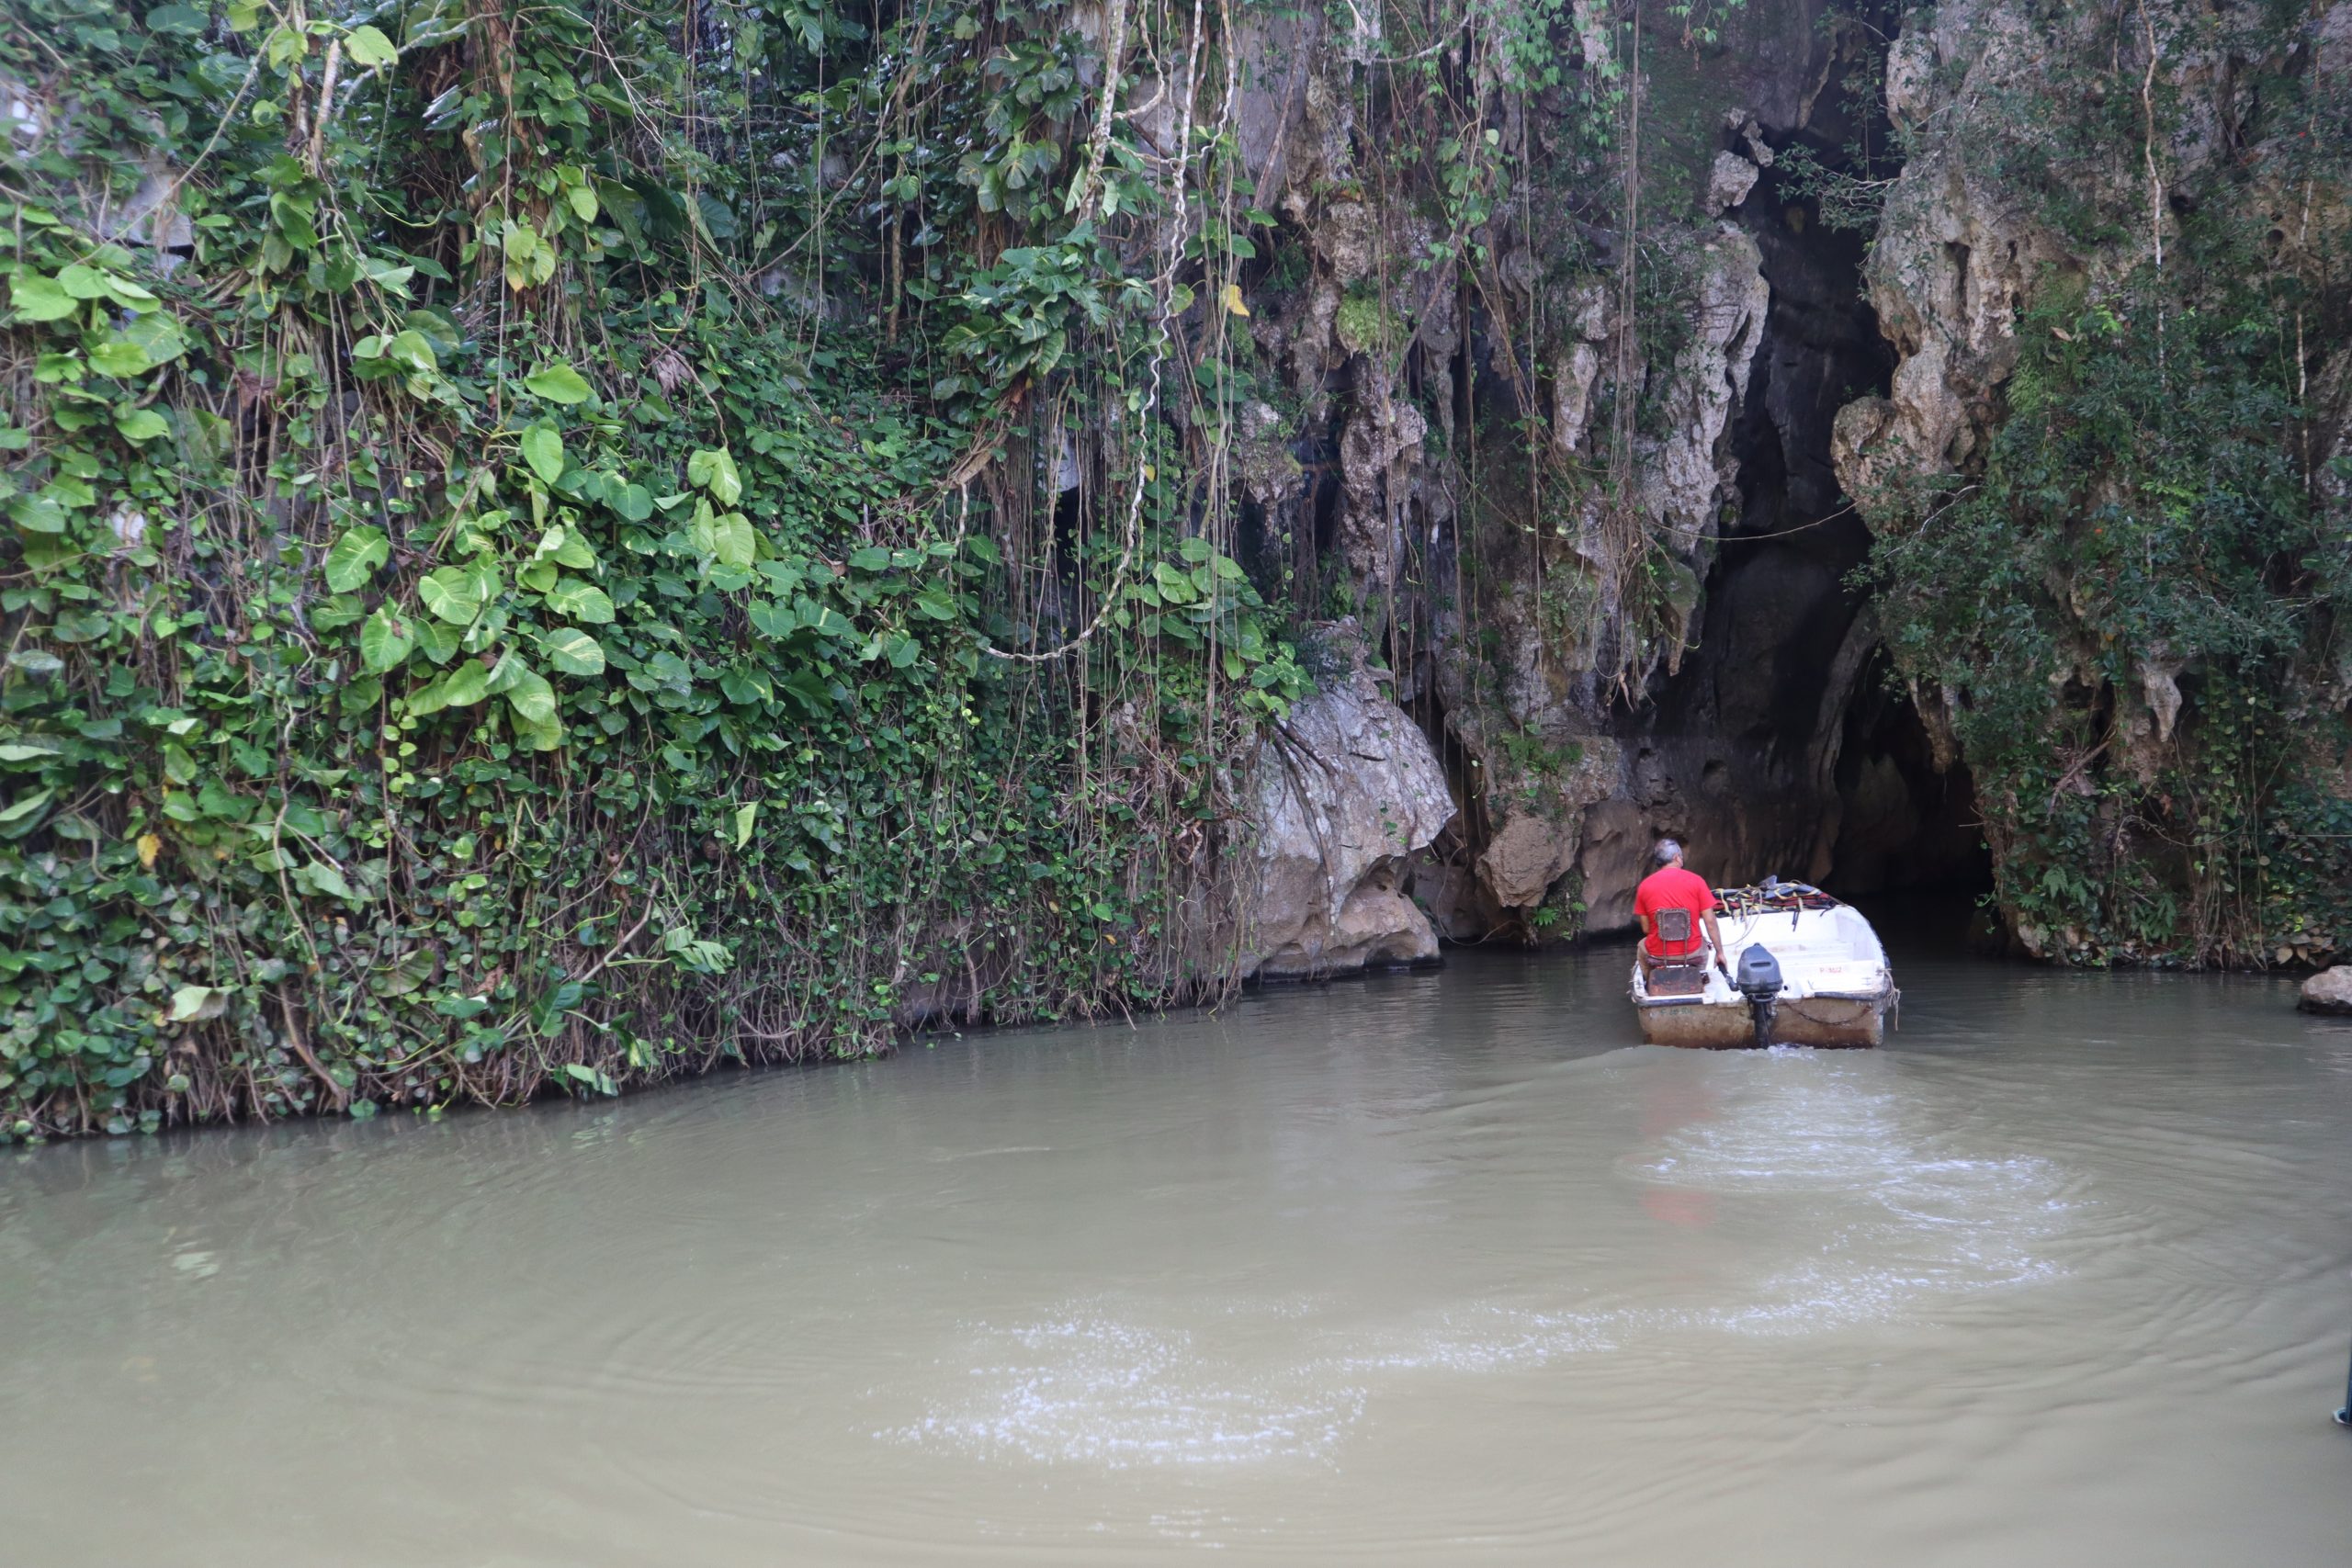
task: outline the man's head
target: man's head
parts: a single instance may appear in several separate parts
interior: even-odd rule
[[[1661,838],[1654,846],[1654,860],[1659,867],[1679,866],[1683,859],[1683,850],[1678,841],[1671,838]]]

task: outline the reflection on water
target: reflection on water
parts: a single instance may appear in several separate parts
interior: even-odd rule
[[[2284,983],[2177,976],[2074,976],[1898,952],[1905,1027],[1883,1053],[1686,1054],[1633,1046],[1618,952],[1552,959],[1467,954],[1445,972],[1252,996],[1220,1014],[944,1042],[883,1064],[743,1077],[616,1105],[66,1146],[0,1161],[0,1312],[9,1327],[0,1425],[11,1561],[245,1563],[416,1563],[1099,1562],[1206,1545],[1249,1560],[2007,1563],[2333,1562],[2352,1533],[2351,1444],[2324,1423],[2351,1319],[2352,1030],[2295,1016]]]

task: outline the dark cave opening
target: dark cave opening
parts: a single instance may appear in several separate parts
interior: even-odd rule
[[[1860,395],[1886,389],[1895,359],[1862,292],[1863,234],[1820,224],[1815,208],[1769,167],[1734,216],[1758,243],[1771,299],[1746,397],[1727,437],[1739,462],[1737,502],[1707,561],[1701,624],[1679,671],[1654,682],[1651,705],[1629,735],[1636,791],[1656,829],[1678,832],[1707,874],[1735,884],[1770,874],[1814,881],[1847,897],[1901,890],[1981,890],[1991,877],[1966,765],[1938,751],[1909,694],[1894,678],[1873,609],[1855,575],[1870,556],[1871,532],[1840,487],[1831,463],[1831,429],[1838,409]]]

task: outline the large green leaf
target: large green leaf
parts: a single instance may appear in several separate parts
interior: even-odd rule
[[[315,861],[296,869],[291,879],[318,894],[354,902],[358,901],[358,897],[337,866],[323,861]]]
[[[552,686],[543,676],[526,667],[518,670],[508,685],[504,694],[516,714],[528,724],[539,726],[553,722],[556,711],[556,700]]]
[[[525,378],[525,387],[534,394],[549,401],[563,404],[576,404],[585,400],[592,390],[584,378],[570,365],[560,362],[538,368]]]
[[[469,658],[459,660],[419,694],[430,705],[420,707],[416,699],[412,701],[412,710],[428,712],[453,706],[469,706],[480,703],[489,694],[490,671],[476,659]]]
[[[68,521],[68,512],[53,496],[38,493],[15,498],[8,502],[8,513],[12,521],[28,533],[50,535],[62,534]]]
[[[152,310],[131,318],[122,328],[121,336],[143,353],[152,365],[159,366],[176,358],[186,352],[186,343],[175,321],[164,311]]]
[[[167,434],[170,428],[168,422],[155,410],[144,408],[118,408],[114,422],[117,430],[124,438],[135,444],[143,443]]]
[[[730,455],[723,449],[699,449],[690,454],[687,471],[689,483],[707,490],[718,505],[731,507],[741,499],[742,489],[739,471]]]
[[[653,499],[650,491],[642,484],[629,483],[623,487],[617,494],[610,497],[610,503],[620,515],[629,522],[644,522],[652,515]]]
[[[226,1010],[229,994],[225,989],[199,985],[186,985],[174,988],[168,1017],[172,1022],[201,1021],[220,1016]]]
[[[337,592],[354,592],[365,585],[376,570],[389,561],[390,552],[389,541],[382,529],[366,524],[346,530],[329,549],[323,568],[329,588]]]
[[[0,824],[13,823],[28,817],[45,805],[55,793],[53,788],[44,788],[18,797],[0,811]]]
[[[360,650],[365,666],[370,673],[381,674],[403,662],[415,646],[415,637],[407,620],[385,605],[373,612],[360,629]]]
[[[22,319],[32,321],[46,321],[62,320],[75,313],[81,302],[69,294],[56,280],[30,271],[20,271],[11,278],[11,305]]]
[[[536,724],[510,712],[510,721],[517,740],[526,750],[543,752],[558,750],[562,744],[564,729],[560,720],[551,719],[544,724]]]
[[[526,429],[521,439],[522,452],[532,469],[545,483],[553,484],[562,474],[564,464],[564,449],[560,435],[552,424],[543,422]]]
[[[469,625],[479,616],[484,596],[480,580],[469,570],[446,565],[426,575],[418,584],[419,596],[427,610],[441,619],[460,626]]]
[[[752,562],[756,546],[756,536],[748,520],[740,513],[729,512],[717,518],[714,525],[715,558],[721,565],[748,568]]]
[[[364,68],[372,69],[393,63],[398,56],[397,48],[384,33],[373,26],[364,25],[352,29],[345,40],[345,51],[354,62]]]
[[[564,673],[579,676],[602,675],[607,665],[603,647],[591,636],[575,628],[566,627],[545,633],[540,639],[541,647],[555,668]]]
[[[156,363],[141,346],[123,335],[114,334],[89,349],[88,359],[94,368],[107,376],[125,378],[141,375],[154,368]]]
[[[608,625],[614,618],[614,605],[604,589],[574,578],[565,577],[545,596],[548,607],[577,621],[592,625]]]

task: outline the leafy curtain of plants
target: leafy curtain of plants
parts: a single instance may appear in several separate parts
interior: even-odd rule
[[[1013,1020],[1160,1000],[1222,985],[1235,932],[1215,880],[1238,756],[1302,688],[1297,664],[1227,547],[1233,524],[1215,452],[1227,417],[1227,288],[1252,225],[1219,110],[1231,70],[1199,7],[1115,7],[1171,105],[1156,148],[1097,107],[1103,52],[1053,3],[821,8],[397,0],[368,6],[17,0],[0,25],[0,508],[6,672],[0,701],[0,1137],[597,1091],[733,1059],[867,1052],[910,1012]]]
[[[2352,240],[2344,206],[2352,150],[2352,84],[2311,71],[2306,11],[2293,6],[2241,33],[2245,15],[2174,24],[2120,13],[2112,69],[2064,72],[1983,117],[1969,135],[1974,166],[2082,254],[2121,254],[2131,265],[2106,277],[2047,276],[2018,324],[2019,358],[1984,470],[1963,484],[1880,509],[1883,537],[1871,566],[1900,672],[1946,711],[1977,782],[2005,913],[2073,962],[2266,963],[2352,947],[2352,809],[2342,773],[2351,739],[2341,705],[2352,662],[2345,615],[2352,582],[2352,465],[2328,454],[2330,387],[2318,371],[2352,333]],[[2165,176],[2167,126],[2181,107],[2141,87],[2151,43],[2166,57],[2197,47],[2238,61],[2252,85],[2233,154],[2185,191]],[[2149,240],[2149,178],[2165,178],[2164,249]]]

